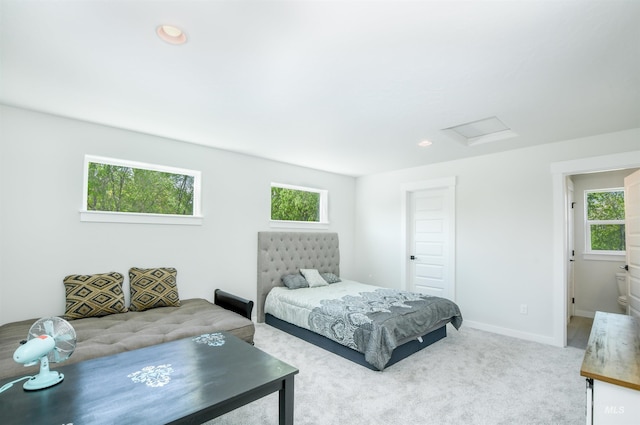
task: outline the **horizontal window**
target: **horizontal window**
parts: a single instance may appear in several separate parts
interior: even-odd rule
[[[124,160],[86,155],[84,168],[83,207],[81,211],[81,221],[169,224],[201,224],[200,198],[201,176],[199,171]]]

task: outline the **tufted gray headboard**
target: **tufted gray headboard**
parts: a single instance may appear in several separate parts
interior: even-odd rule
[[[282,286],[281,277],[288,274],[298,273],[300,268],[310,268],[317,269],[322,273],[329,272],[340,276],[339,269],[340,259],[338,233],[305,232],[258,232],[257,287],[257,322],[265,322],[264,304],[267,294],[273,287]]]

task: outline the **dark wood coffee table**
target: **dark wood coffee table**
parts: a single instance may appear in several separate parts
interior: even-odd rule
[[[274,392],[279,391],[279,425],[293,425],[294,399],[294,375],[298,373],[297,369],[269,355],[228,333],[222,332],[201,337],[185,339],[68,365],[51,363],[51,369],[64,373],[64,381],[53,387],[37,391],[24,391],[20,382],[0,395],[0,424],[18,424],[200,424]],[[36,366],[25,369],[25,375],[38,373]],[[0,385],[13,380],[13,378],[0,381]]]

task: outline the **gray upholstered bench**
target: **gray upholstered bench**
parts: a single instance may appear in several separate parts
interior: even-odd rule
[[[141,311],[133,311],[106,315],[102,317],[90,317],[68,321],[77,332],[77,344],[74,353],[64,364],[68,364],[189,337],[221,331],[227,331],[252,345],[255,329],[251,316],[253,302],[216,289],[214,303],[201,299],[181,299],[179,307],[162,307]],[[37,318],[0,325],[0,385],[9,377],[36,374],[38,366],[27,368],[13,360],[13,354],[21,340],[26,339],[29,330]]]

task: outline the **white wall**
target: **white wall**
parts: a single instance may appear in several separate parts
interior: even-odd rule
[[[575,219],[575,249],[576,253],[574,266],[575,278],[575,312],[577,316],[594,317],[596,311],[601,311],[613,313],[623,313],[617,302],[618,292],[614,273],[620,272],[619,266],[624,265],[626,261],[624,257],[612,257],[608,261],[585,259],[583,255],[586,247],[584,221],[584,190],[624,187],[624,178],[637,169],[626,169],[607,172],[583,174],[570,176],[574,183],[575,203],[574,213]]]
[[[126,273],[129,267],[176,266],[180,296],[211,298],[218,287],[255,300],[256,264],[256,232],[269,229],[269,183],[273,181],[330,189],[330,231],[337,231],[341,237],[342,275],[389,287],[403,287],[400,277],[401,221],[400,188],[403,183],[456,176],[456,291],[466,325],[546,342],[553,336],[553,282],[554,220],[551,163],[637,150],[640,137],[640,129],[562,142],[548,145],[357,178],[346,177],[143,134],[0,106],[0,323],[60,313],[64,310],[63,276],[73,273],[93,273],[114,270]],[[86,153],[200,170],[203,176],[203,212],[205,217],[203,226],[138,225],[80,222],[83,158]],[[521,316],[518,306],[528,303],[529,313]]]
[[[269,230],[270,185],[272,181],[329,189],[330,231],[338,232],[341,240],[341,270],[346,274],[353,274],[355,195],[355,179],[162,138],[8,107],[0,106],[2,121],[0,171],[0,323],[64,313],[64,287],[61,281],[65,275],[117,271],[126,275],[130,267],[172,266],[178,269],[178,287],[181,298],[200,297],[212,300],[215,287],[255,300],[256,284],[257,231]],[[205,222],[202,226],[96,223],[79,222],[82,194],[83,162],[85,153],[198,170],[202,170],[202,208]]]
[[[550,167],[553,162],[638,150],[640,129],[585,138],[392,172],[357,178],[356,239],[355,278],[386,286],[402,288],[406,283],[401,281],[401,261],[398,256],[401,251],[401,185],[405,183],[455,176],[457,180],[456,193],[456,300],[460,306],[467,325],[542,342],[554,343],[554,296],[554,244],[553,187]],[[528,305],[528,315],[519,314],[520,303]]]

